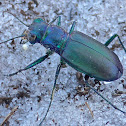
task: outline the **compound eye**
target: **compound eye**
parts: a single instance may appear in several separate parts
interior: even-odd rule
[[[23,37],[20,38],[22,38],[20,42],[20,44],[24,44],[28,42],[28,35],[29,31],[27,30],[26,30],[22,33]]]
[[[36,35],[34,35],[30,34],[28,38],[29,42],[31,42],[35,41],[36,37]]]

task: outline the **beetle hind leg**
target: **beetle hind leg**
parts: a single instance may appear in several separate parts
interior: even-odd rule
[[[126,112],[125,112],[114,105],[102,95],[94,88],[88,83],[89,76],[87,75],[85,75],[85,80],[86,86],[87,86],[93,90],[94,92],[100,96],[109,104],[114,108],[118,110],[124,114],[126,114]]]
[[[118,34],[114,34],[105,44],[107,47],[117,36],[118,38],[118,39],[126,54],[126,49],[123,44]]]

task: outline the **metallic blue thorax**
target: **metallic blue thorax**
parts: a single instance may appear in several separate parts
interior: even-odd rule
[[[49,48],[50,48],[50,50],[54,51],[59,54],[61,54],[64,49],[64,47],[65,47],[68,34],[67,32],[60,27],[53,25],[49,25],[43,21],[39,22],[33,22],[33,23],[29,28],[29,34],[28,36],[30,37],[35,35],[37,37],[32,41],[29,42],[32,44],[39,43],[43,45],[44,47]]]

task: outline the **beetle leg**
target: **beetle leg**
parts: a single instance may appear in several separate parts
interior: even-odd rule
[[[49,105],[45,115],[41,122],[40,122],[39,126],[41,126],[41,125],[45,119],[48,113],[51,106],[54,94],[56,84],[58,77],[58,76],[60,72],[61,67],[64,63],[65,62],[61,59],[60,63],[57,67],[55,75],[55,79],[52,91]]]
[[[74,30],[76,22],[74,21],[70,29],[69,34],[71,34]]]
[[[105,44],[107,47],[117,36],[118,38],[118,39],[124,50],[126,53],[126,49],[123,44],[118,34],[114,34]]]
[[[18,73],[26,70],[33,67],[34,66],[42,62],[49,56],[53,53],[52,51],[48,51],[45,56],[43,56],[38,59],[27,66],[25,68],[21,69],[14,73],[7,75],[4,76],[12,76],[17,74]]]
[[[109,104],[114,108],[125,114],[126,114],[126,112],[125,112],[118,108],[114,105],[108,100],[103,96],[94,88],[88,83],[89,76],[87,75],[85,75],[85,81],[86,85],[90,88],[96,93],[100,96],[107,102],[109,103],[107,104]]]
[[[58,24],[56,25],[60,26],[61,22],[61,16],[59,16],[57,17],[48,24],[50,25],[55,22],[58,17]]]
[[[57,26],[61,26],[61,16],[59,16],[58,19]]]

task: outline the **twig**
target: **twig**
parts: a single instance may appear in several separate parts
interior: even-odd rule
[[[87,102],[85,102],[85,103],[89,110],[92,116],[93,118],[94,116],[94,115],[92,111]]]
[[[4,125],[15,112],[16,110],[17,112],[18,106],[16,106],[16,107],[12,109],[12,110],[6,117],[0,126],[4,126]]]

